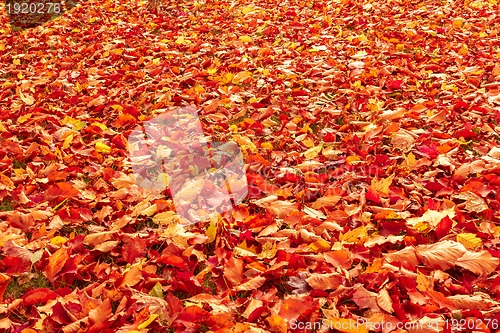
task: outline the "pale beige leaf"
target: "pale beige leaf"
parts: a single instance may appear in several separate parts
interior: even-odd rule
[[[442,211],[428,210],[420,217],[406,219],[406,223],[412,226],[414,226],[419,223],[428,223],[432,227],[436,227],[439,222],[445,217],[448,216],[451,220],[451,218],[455,217],[455,211],[454,206],[450,208]]]
[[[391,140],[391,144],[396,148],[401,150],[401,151],[406,153],[407,152],[411,150],[415,141],[413,137],[411,135],[404,131],[400,130],[393,135]]]
[[[388,263],[393,262],[408,262],[414,265],[418,265],[419,262],[416,256],[415,249],[411,247],[406,247],[396,252],[388,253],[389,254],[384,254],[384,258]]]
[[[306,160],[310,160],[318,156],[318,155],[321,151],[323,147],[323,146],[321,143],[320,145],[313,147],[309,149],[302,154],[306,159]]]
[[[416,253],[420,260],[424,263],[436,269],[446,270],[454,266],[457,259],[464,255],[467,251],[463,245],[457,242],[448,240],[432,244],[424,245],[419,245],[416,249]]]
[[[400,235],[389,235],[386,237],[377,234],[377,235],[370,236],[370,238],[369,239],[365,241],[364,246],[367,247],[372,247],[376,245],[380,245],[388,243],[394,244],[400,242],[404,241],[404,236]]]
[[[108,252],[115,248],[121,242],[119,241],[106,241],[102,243],[95,246],[94,249],[104,253],[107,252]]]
[[[160,213],[157,214],[152,218],[153,222],[159,225],[168,225],[170,224],[179,222],[179,217],[177,213],[173,211],[168,211]]]
[[[485,210],[489,209],[489,208],[484,199],[472,192],[468,191],[469,192],[463,192],[453,196],[451,197],[456,198],[461,200],[465,200],[465,209],[469,212],[474,212],[479,213]]]
[[[249,303],[242,315],[244,318],[248,318],[256,309],[262,307],[264,303],[261,300],[252,298]]]
[[[369,308],[373,311],[377,312],[381,311],[377,303],[377,298],[378,294],[367,290],[362,285],[358,285],[354,287],[355,291],[352,297],[352,299],[359,307],[361,309]]]
[[[95,246],[104,242],[112,239],[117,233],[116,231],[107,231],[105,232],[101,232],[89,234],[84,238],[84,244],[90,246]]]
[[[393,302],[387,290],[385,288],[381,290],[377,296],[377,303],[379,307],[389,313],[393,313],[394,311],[392,304]]]
[[[35,100],[33,96],[26,94],[25,96],[20,90],[19,92],[19,96],[22,101],[29,106],[34,104]]]
[[[458,295],[448,296],[447,298],[452,301],[453,305],[458,309],[477,310],[484,310],[500,304],[499,302],[492,300],[488,294],[478,292],[473,295]]]
[[[475,252],[468,251],[456,260],[456,265],[466,269],[476,274],[487,274],[491,273],[496,270],[500,260],[494,257],[487,251]]]
[[[313,204],[312,202],[312,208],[316,209],[320,209],[324,207],[332,207],[336,205],[341,198],[341,196],[335,195],[329,195],[317,199]]]
[[[309,277],[305,280],[313,289],[324,290],[334,290],[343,282],[343,278],[340,274],[334,273],[324,274],[314,273]]]
[[[256,290],[257,289],[263,285],[266,280],[266,278],[262,276],[257,276],[240,285],[235,288],[236,292],[237,291]]]
[[[325,214],[324,215],[321,211],[305,206],[304,207],[303,211],[309,216],[313,218],[320,219],[325,219],[327,218]]]

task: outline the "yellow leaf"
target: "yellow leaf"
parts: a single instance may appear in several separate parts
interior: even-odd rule
[[[239,39],[241,42],[248,43],[253,41],[253,40],[250,36],[246,35],[242,35],[244,36],[240,36]]]
[[[361,160],[358,156],[348,156],[346,159],[346,163],[350,165],[352,165]]]
[[[330,250],[331,248],[331,244],[325,240],[321,238],[312,243],[310,244],[309,244],[308,248],[309,252],[315,252],[313,253],[320,252],[325,252]]]
[[[33,114],[31,113],[29,113],[23,116],[21,116],[17,119],[17,123],[20,124],[24,123],[25,122],[32,117]]]
[[[241,9],[243,10],[241,10],[244,15],[245,15],[253,11],[254,9],[255,8],[251,5],[243,8]]]
[[[388,195],[389,191],[389,188],[395,176],[394,174],[389,177],[384,179],[382,179],[379,181],[374,178],[372,179],[371,184],[371,188],[373,191],[382,193],[386,195]]]
[[[151,314],[147,320],[142,323],[137,327],[139,331],[145,328],[155,320],[158,316],[158,314]]]
[[[406,164],[410,167],[412,167],[416,165],[416,160],[415,156],[411,151],[405,158]]]
[[[122,111],[123,109],[123,107],[121,105],[117,104],[113,105],[112,104],[111,108],[118,111]]]
[[[251,152],[257,152],[257,148],[253,142],[252,141],[252,140],[247,137],[239,135],[233,135],[233,140],[239,145],[240,145],[243,150],[248,149],[250,149]]]
[[[208,74],[211,75],[215,74],[217,72],[217,68],[208,68],[207,71]]]
[[[179,217],[176,212],[171,211],[167,211],[165,212],[159,213],[155,215],[152,219],[154,223],[161,225],[167,225],[171,224],[176,223],[179,221]]]
[[[428,290],[432,290],[433,288],[433,282],[431,278],[423,274],[419,271],[417,271],[417,275],[416,279],[417,285],[417,289],[422,292],[426,292]]]
[[[260,144],[261,147],[265,149],[269,149],[271,150],[273,149],[273,145],[269,142],[264,142]]]
[[[149,293],[149,295],[150,295],[154,297],[162,298],[164,297],[163,294],[162,286],[160,282],[157,282],[154,287],[153,287]]]
[[[284,319],[278,315],[273,314],[272,316],[266,318],[266,322],[268,323],[269,327],[273,332],[282,333],[286,333],[287,331],[287,325]]]
[[[2,88],[10,87],[16,84],[12,83],[14,82],[7,81],[2,84]]]
[[[249,247],[248,246],[245,239],[244,241],[243,241],[243,242],[233,249],[233,251],[236,255],[243,256],[253,257],[256,256],[256,251],[257,253],[256,247],[253,245]]]
[[[259,259],[270,259],[274,258],[277,252],[276,243],[267,241],[266,242],[262,247],[262,250],[260,254],[258,256]]]
[[[221,77],[219,81],[219,82],[221,85],[225,85],[231,82],[234,76],[232,73],[227,73]]]
[[[97,152],[105,154],[109,154],[111,151],[111,147],[101,142],[96,142],[96,150]]]
[[[161,59],[159,58],[154,58],[152,62],[154,63],[152,64],[158,64],[159,63]]]
[[[104,124],[97,122],[95,122],[90,125],[92,126],[96,126],[100,128],[100,129],[104,131],[107,130],[107,126]]]
[[[363,88],[363,86],[360,80],[358,80],[353,83],[351,83],[351,87],[354,88],[361,88],[359,89]]]
[[[463,44],[458,52],[458,54],[463,56],[468,54],[469,53],[468,46],[465,44]],[[453,84],[452,86],[454,86]]]
[[[240,84],[242,81],[251,76],[251,73],[248,71],[242,71],[238,73],[233,77],[232,82],[234,84]]]
[[[481,239],[476,236],[475,234],[471,233],[461,233],[457,235],[457,241],[461,243],[463,245],[468,249],[474,249],[481,245],[482,243]]]
[[[59,246],[67,242],[67,238],[60,236],[55,236],[57,237],[53,237],[50,241],[50,243],[54,245]]]
[[[19,65],[21,63],[20,60],[21,59],[14,59],[13,62],[14,65]]]
[[[153,204],[141,211],[139,215],[151,216],[157,212],[158,208],[156,204]]]
[[[171,176],[165,173],[159,173],[157,180],[159,184],[163,184],[166,187],[168,187],[172,178]]]
[[[62,149],[67,149],[70,145],[73,140],[74,136],[73,132],[72,134],[71,132],[65,139],[62,146]]]
[[[215,216],[211,218],[211,219],[209,227],[207,229],[206,234],[208,238],[208,243],[210,243],[214,241],[216,237],[218,225],[218,218],[219,217]]]
[[[201,94],[206,92],[205,88],[202,85],[196,84],[194,88],[197,94]]]
[[[92,17],[87,21],[90,23],[92,23],[96,21],[98,19],[96,17]]]
[[[452,24],[454,27],[458,27],[458,28],[462,27],[464,23],[464,19],[460,18],[459,19],[455,19],[452,23]]]
[[[321,144],[317,146],[309,149],[305,152],[304,151],[303,156],[307,159],[305,160],[310,160],[318,156],[318,155],[321,151],[323,147],[323,145]]]
[[[415,223],[414,227],[418,232],[423,234],[428,232],[432,230],[431,229],[429,223],[425,222],[420,222],[416,224]]]
[[[307,138],[302,141],[302,142],[306,147],[310,148],[314,147],[314,142],[311,138]]]
[[[355,243],[359,241],[363,241],[367,236],[367,229],[365,226],[361,226],[352,230],[351,230],[344,234],[340,234],[339,239],[346,242],[351,243]]]
[[[422,223],[435,228],[442,219],[447,216],[451,219],[455,216],[455,211],[454,206],[450,208],[442,211],[428,210],[421,216],[413,218],[407,218],[405,222],[413,227],[417,227],[418,223]]]
[[[176,44],[182,44],[186,41],[185,40],[184,36],[179,36],[175,41]]]

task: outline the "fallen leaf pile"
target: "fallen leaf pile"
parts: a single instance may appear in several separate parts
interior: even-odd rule
[[[88,0],[37,27],[17,31],[10,25],[4,4],[0,8],[0,330],[7,332],[107,332],[111,333],[200,332],[327,332],[330,327],[338,332],[496,332],[500,327],[500,65],[500,8],[497,0],[429,1],[392,0],[170,1],[154,10],[146,1]],[[159,115],[189,105],[197,108],[206,133],[215,141],[237,143],[244,154],[249,196],[232,210],[188,227],[182,224],[167,190],[153,192],[136,185],[126,144],[132,129]]]

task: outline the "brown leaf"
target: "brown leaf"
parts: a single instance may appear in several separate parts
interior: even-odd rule
[[[393,313],[394,311],[393,307],[392,306],[393,302],[387,290],[385,288],[381,290],[377,296],[377,303],[379,307],[389,313]]]

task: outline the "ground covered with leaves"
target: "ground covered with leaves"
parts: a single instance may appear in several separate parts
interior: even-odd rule
[[[499,265],[500,207],[500,9],[496,0],[465,1],[349,0],[323,1],[186,1],[152,10],[145,1],[91,0],[79,4],[56,19],[31,29],[12,31],[6,14],[0,20],[0,328],[6,332],[329,332],[497,332],[500,326],[500,286]],[[127,138],[134,127],[157,115],[189,104],[199,109],[206,133],[217,141],[236,141],[244,152],[250,195],[235,209],[209,221],[183,228],[167,193],[152,193],[136,185],[127,154]]]

